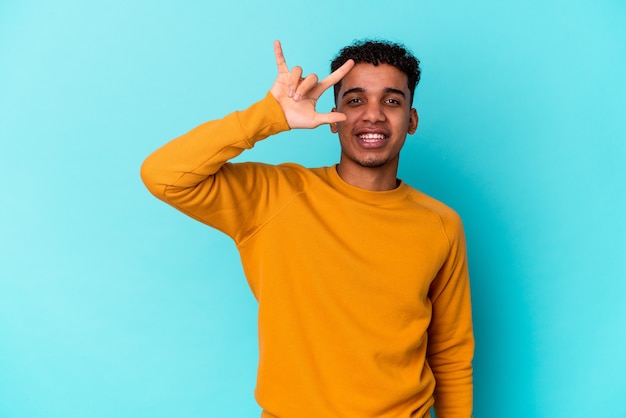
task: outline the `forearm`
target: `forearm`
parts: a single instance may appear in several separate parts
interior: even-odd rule
[[[456,307],[449,306],[447,318],[443,320],[439,319],[434,323],[449,325],[449,330],[442,333],[433,332],[428,361],[434,375],[436,383],[435,394],[435,410],[438,418],[471,418],[473,406],[473,370],[472,363],[474,351],[474,338],[472,329],[471,310],[469,295],[459,295]]]
[[[222,119],[205,123],[168,143],[151,154],[144,162],[141,168],[141,176],[146,186],[154,195],[163,200],[168,201],[168,192],[195,187],[208,179],[216,173],[224,163],[238,155],[246,149],[252,148],[256,142],[276,133],[289,129],[282,110],[274,98],[269,93],[264,99],[245,110],[232,113]]]
[[[439,356],[431,357],[433,372],[436,382],[436,386],[434,395],[435,401],[435,409],[437,418],[471,418],[473,409],[473,373],[472,364],[473,340],[469,338],[464,344],[460,344],[458,347],[450,348],[448,353],[443,353]]]

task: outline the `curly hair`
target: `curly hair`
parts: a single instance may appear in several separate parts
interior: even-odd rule
[[[331,72],[335,71],[349,59],[355,60],[355,64],[364,63],[369,63],[376,66],[380,64],[388,64],[394,66],[407,75],[410,94],[410,102],[412,105],[415,89],[420,80],[421,72],[419,66],[420,62],[404,45],[387,41],[367,40],[360,40],[343,48],[333,60],[331,63]],[[338,94],[341,87],[341,81],[334,85],[334,93],[335,103],[337,103]]]

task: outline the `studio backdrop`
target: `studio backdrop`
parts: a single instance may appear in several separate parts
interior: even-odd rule
[[[155,1],[4,0],[0,5],[0,320],[0,418],[258,417],[260,410],[253,398],[257,362],[256,303],[246,283],[234,244],[227,237],[184,216],[152,197],[139,180],[139,166],[155,148],[201,123],[249,106],[266,94],[276,74],[272,42],[281,39],[288,64],[303,66],[305,73],[328,74],[330,60],[340,48],[358,38],[382,38],[403,43],[419,57],[423,71],[415,102],[421,123],[402,151],[400,178],[454,208],[463,218],[468,242],[476,339],[475,372],[475,416],[482,418],[521,418],[626,417],[626,268],[624,263],[626,227],[626,76],[626,3],[618,0],[338,1]],[[309,166],[333,165],[339,157],[337,138],[324,126],[312,131],[292,131],[263,142],[238,159],[274,163],[293,161]],[[318,103],[321,111],[333,107],[329,93]]]

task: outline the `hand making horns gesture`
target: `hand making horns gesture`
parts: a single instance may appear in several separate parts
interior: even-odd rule
[[[344,121],[347,117],[342,113],[337,112],[323,113],[318,113],[316,109],[317,102],[322,93],[342,79],[354,65],[354,60],[349,60],[335,71],[319,82],[316,74],[311,74],[302,79],[302,68],[298,66],[293,67],[290,72],[287,66],[283,53],[280,41],[274,41],[274,49],[278,71],[278,75],[270,91],[273,96],[279,103],[285,115],[290,128],[314,128],[322,124],[327,124]]]

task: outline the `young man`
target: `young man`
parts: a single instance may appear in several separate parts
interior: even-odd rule
[[[454,211],[397,179],[399,156],[407,134],[415,133],[419,119],[411,101],[420,73],[418,61],[401,46],[383,42],[363,42],[344,48],[332,64],[333,73],[319,83],[314,74],[303,78],[301,67],[288,68],[279,42],[274,43],[279,76],[264,99],[247,109],[199,126],[153,153],[142,165],[142,179],[154,195],[188,215],[229,235],[237,245],[249,285],[259,304],[259,364],[256,397],[266,418],[367,418],[428,417],[433,403],[438,418],[470,418],[472,413],[472,373],[473,339],[466,251],[461,222]],[[341,157],[337,166],[309,169],[296,164],[231,163],[227,161],[264,138],[290,129],[315,127],[328,123],[341,142]],[[323,92],[335,84],[336,109],[329,113],[317,113],[316,102]]]

